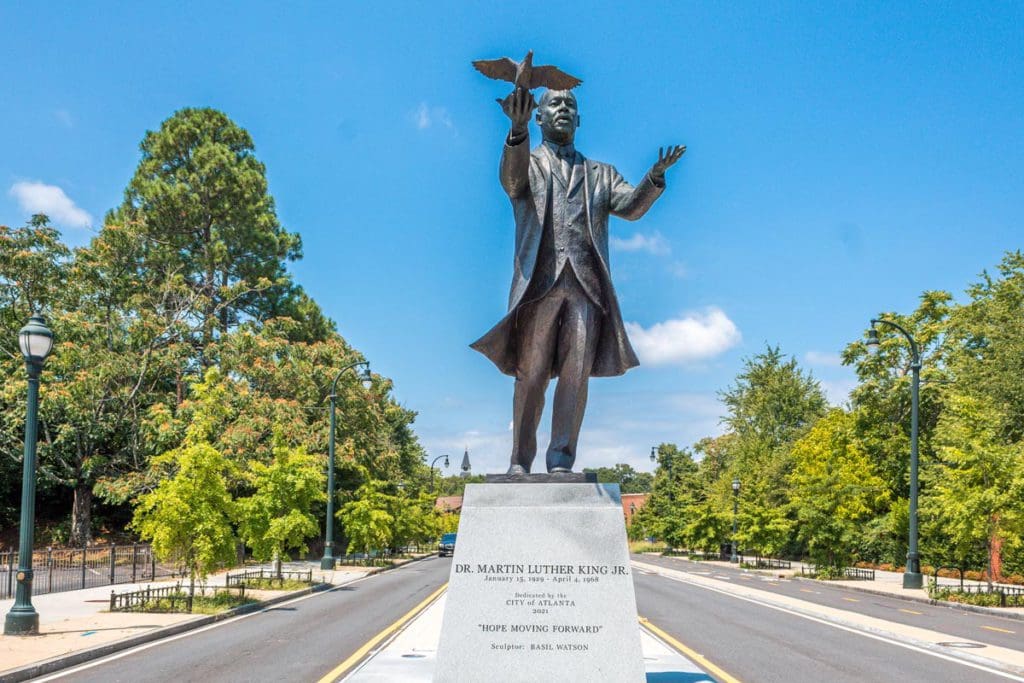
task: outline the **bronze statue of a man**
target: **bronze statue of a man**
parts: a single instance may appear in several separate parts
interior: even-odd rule
[[[636,188],[628,184],[613,166],[585,158],[574,147],[575,133],[580,121],[576,99],[571,90],[546,90],[538,106],[528,89],[518,87],[499,103],[511,122],[500,163],[500,181],[511,200],[516,226],[514,271],[507,316],[471,346],[488,357],[504,373],[515,377],[513,404],[513,444],[509,476],[529,473],[538,448],[536,435],[549,379],[557,376],[552,415],[551,439],[545,457],[549,473],[571,473],[591,376],[618,376],[639,363],[626,335],[609,271],[608,244],[609,214],[630,220],[640,219],[665,189],[664,172],[681,158],[686,146],[671,146],[659,152],[658,160]],[[533,109],[544,141],[530,152],[528,123]]]

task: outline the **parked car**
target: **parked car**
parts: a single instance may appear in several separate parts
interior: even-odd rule
[[[447,533],[442,535],[438,545],[439,557],[453,556],[454,552],[457,533]]]

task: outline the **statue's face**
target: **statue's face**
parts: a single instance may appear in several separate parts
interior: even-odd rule
[[[572,142],[579,123],[579,118],[576,97],[568,90],[555,91],[549,90],[542,95],[536,114],[536,119],[541,129],[544,139],[553,141],[559,144],[566,144]]]

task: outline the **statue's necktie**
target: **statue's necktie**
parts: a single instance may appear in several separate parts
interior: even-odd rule
[[[574,149],[570,146],[559,146],[556,153],[559,159],[563,176],[567,182],[570,180],[575,153]]]

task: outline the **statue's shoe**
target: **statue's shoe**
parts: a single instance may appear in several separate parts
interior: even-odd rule
[[[507,476],[524,476],[530,473],[523,466],[516,464],[512,464],[507,472]]]
[[[566,474],[573,473],[571,469],[564,467],[554,467],[549,469],[549,474]]]

